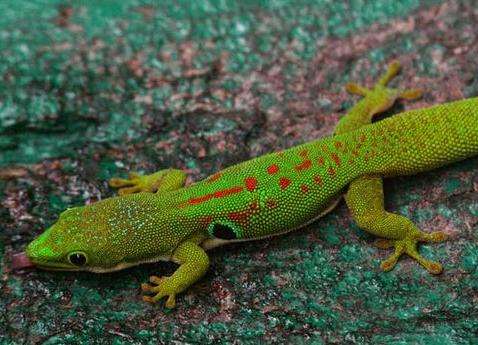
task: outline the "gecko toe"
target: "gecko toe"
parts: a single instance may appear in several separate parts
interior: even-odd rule
[[[418,241],[437,242],[446,239],[446,234],[442,232],[436,232],[428,234],[421,232],[419,237],[408,237],[398,240],[390,240],[382,239],[375,241],[380,243],[379,247],[386,248],[393,246],[395,249],[394,253],[381,263],[381,268],[385,271],[390,271],[396,264],[399,258],[402,254],[406,254],[417,262],[429,272],[433,274],[439,274],[444,270],[440,263],[426,259],[418,252],[417,247]]]
[[[117,178],[111,178],[108,182],[110,187],[117,188],[121,187],[130,186],[134,184],[134,182],[132,181],[127,179]]]
[[[421,89],[405,89],[399,91],[398,96],[400,98],[408,100],[414,100],[422,97],[423,93],[423,90]]]
[[[170,309],[174,308],[176,305],[176,303],[175,294],[170,294],[165,304],[166,307]]]
[[[449,236],[448,234],[442,231],[434,231],[436,232],[428,233],[421,233],[419,240],[425,242],[442,242],[447,240]]]

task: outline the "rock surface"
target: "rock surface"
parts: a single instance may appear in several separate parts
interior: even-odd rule
[[[194,181],[230,164],[332,133],[334,124],[358,98],[345,94],[344,84],[352,80],[370,86],[391,59],[399,59],[405,67],[393,85],[425,88],[425,97],[419,101],[397,104],[390,113],[478,95],[478,5],[476,1],[392,0],[323,1],[138,1],[71,2],[71,6],[56,1],[42,2],[1,1],[0,6],[0,271],[0,344],[83,344],[230,343],[286,343],[467,344],[478,339],[478,158],[421,175],[385,181],[388,209],[405,214],[425,230],[444,230],[453,237],[449,242],[421,247],[425,256],[443,262],[446,271],[440,276],[431,276],[408,258],[402,259],[395,270],[386,274],[379,271],[379,263],[388,253],[371,246],[373,239],[354,225],[343,203],[331,214],[300,231],[266,241],[224,247],[211,252],[212,266],[206,277],[178,299],[178,308],[172,311],[141,302],[139,286],[152,274],[166,274],[175,270],[172,264],[147,265],[108,275],[28,271],[19,274],[11,270],[12,254],[23,250],[27,243],[49,226],[63,209],[114,195],[105,182],[108,178],[132,171],[150,172],[167,167],[184,168]]]

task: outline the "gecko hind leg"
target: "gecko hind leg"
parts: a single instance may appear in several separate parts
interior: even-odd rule
[[[363,96],[364,98],[345,115],[339,121],[335,129],[335,134],[341,134],[358,129],[363,126],[371,123],[374,116],[392,107],[397,99],[405,99],[410,100],[419,98],[422,94],[422,89],[396,89],[387,87],[388,83],[397,75],[400,69],[400,65],[398,61],[394,61],[389,66],[386,72],[376,83],[371,89],[369,89],[356,83],[348,83],[345,88],[349,93]]]
[[[423,258],[417,251],[416,246],[419,241],[432,242],[438,242],[446,239],[446,235],[440,232],[429,234],[420,231],[411,221],[405,217],[384,211],[382,178],[374,176],[364,176],[357,179],[350,184],[349,189],[345,197],[348,206],[355,220],[362,229],[383,238],[377,241],[377,245],[381,248],[394,248],[394,253],[382,262],[381,268],[386,271],[393,269],[402,254],[407,254],[418,262],[430,272],[436,274],[442,272],[441,264]],[[392,106],[397,99],[415,99],[421,97],[422,93],[421,89],[394,89],[386,87],[389,83],[398,73],[400,69],[399,61],[394,61],[389,66],[386,72],[378,81],[372,89],[368,89],[356,83],[347,83],[346,90],[351,93],[365,97],[362,101],[340,120],[335,130],[335,134],[340,134],[355,130],[372,122],[372,118],[377,114],[386,110]]]
[[[376,246],[383,249],[394,248],[394,252],[386,259],[381,263],[381,267],[385,272],[393,269],[402,254],[406,254],[415,260],[432,274],[438,274],[442,272],[442,267],[440,263],[426,259],[417,252],[417,246],[419,242],[440,242],[447,239],[446,233],[439,231],[430,233],[426,233],[417,228],[415,224],[406,217],[396,214],[388,212],[384,209],[383,182],[380,178],[366,176],[352,182],[345,197],[346,203],[359,227],[372,234],[381,237],[383,237],[376,242]]]

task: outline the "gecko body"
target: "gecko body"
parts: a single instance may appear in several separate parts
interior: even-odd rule
[[[381,178],[414,174],[436,168],[478,154],[478,97],[405,112],[372,124],[372,117],[391,106],[397,98],[416,98],[420,93],[416,90],[395,90],[384,87],[398,70],[398,64],[392,64],[389,70],[373,90],[368,90],[354,84],[349,85],[349,91],[366,96],[338,124],[335,135],[255,158],[227,168],[188,186],[184,186],[185,175],[181,170],[167,169],[145,177],[133,173],[129,179],[112,179],[109,184],[120,189],[120,195],[88,205],[65,210],[55,223],[28,246],[26,253],[29,260],[40,268],[108,272],[147,262],[170,260],[181,265],[171,277],[151,277],[152,285],[143,284],[143,290],[153,295],[143,297],[151,303],[167,296],[166,306],[175,306],[175,296],[199,279],[207,271],[209,260],[205,250],[232,242],[254,240],[285,233],[309,223],[331,210],[344,193],[353,216],[362,228],[383,238],[382,246],[395,248],[395,252],[381,265],[384,270],[392,269],[401,254],[407,253],[432,273],[440,273],[440,264],[422,258],[415,249],[418,241],[442,241],[446,236],[441,232],[425,233],[416,228],[407,218],[384,211]]]

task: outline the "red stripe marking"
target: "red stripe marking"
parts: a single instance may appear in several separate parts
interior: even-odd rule
[[[305,193],[307,193],[309,191],[309,187],[307,185],[303,184],[300,186],[302,192]]]
[[[316,175],[315,177],[314,175],[314,181],[315,183],[320,185],[322,184],[322,180],[321,176]]]
[[[189,204],[193,205],[202,203],[211,199],[215,197],[214,196],[213,194],[208,194],[206,195],[194,198],[189,199],[188,202]]]
[[[216,191],[216,192],[197,197],[188,199],[188,203],[191,205],[196,205],[210,200],[214,198],[220,198],[228,196],[233,194],[238,193],[244,190],[244,187],[240,186],[236,186],[227,189]]]
[[[339,165],[340,167],[341,161],[339,157],[336,153],[332,153],[331,158],[332,156],[332,158],[338,167]]]
[[[215,198],[220,198],[225,197],[229,195],[241,192],[243,189],[243,187],[241,186],[237,186],[218,191],[215,192],[214,195]]]
[[[246,177],[244,181],[247,190],[252,192],[253,191],[257,188],[258,181],[257,180],[255,177]]]
[[[311,168],[312,164],[311,160],[306,160],[301,163],[295,166],[295,170],[298,171],[306,170],[310,168]]]
[[[292,181],[289,179],[285,177],[281,177],[279,181],[280,188],[283,190],[287,188],[291,183]]]
[[[274,164],[273,164],[271,165],[267,168],[268,175],[269,174],[271,175],[276,173],[280,170],[279,169],[278,165]]]

